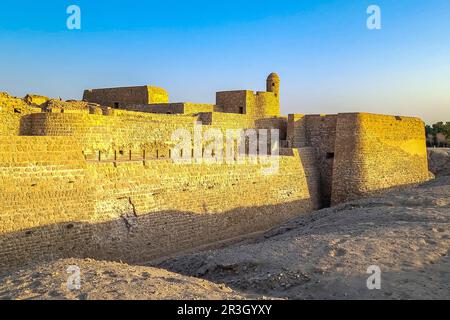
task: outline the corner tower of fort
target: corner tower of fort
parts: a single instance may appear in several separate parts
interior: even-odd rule
[[[314,147],[320,174],[321,205],[325,206],[334,205],[394,188],[419,183],[429,179],[428,164],[426,151],[425,128],[423,121],[418,118],[361,113],[343,113],[335,115],[289,115],[287,134],[287,144],[293,148]]]

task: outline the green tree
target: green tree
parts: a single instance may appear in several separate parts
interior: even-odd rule
[[[440,144],[437,140],[437,136],[439,133],[444,135],[447,140],[450,140],[450,122],[442,122],[442,121],[434,124],[430,126],[431,125],[426,125],[425,129],[427,138],[428,138],[428,135],[432,135],[433,139],[432,145],[435,146]]]
[[[446,122],[444,126],[443,132],[446,137],[446,139],[450,139],[450,122]]]

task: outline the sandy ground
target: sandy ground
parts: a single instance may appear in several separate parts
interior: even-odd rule
[[[217,284],[204,280],[172,273],[165,270],[142,266],[137,266],[111,262],[75,259],[65,259],[49,263],[41,264],[34,267],[16,272],[0,279],[0,299],[32,299],[59,300],[64,299],[91,300],[171,300],[186,299],[190,300],[207,299],[219,300],[224,299],[242,299],[243,297],[222,284]],[[72,280],[73,271],[68,272],[67,267],[76,266],[80,268],[80,290],[73,286],[76,282]],[[72,283],[72,290],[67,286]]]
[[[450,175],[450,148],[429,148],[428,151],[429,167],[432,172],[437,175]]]
[[[153,266],[140,266],[92,260],[68,259],[38,265],[0,277],[0,299],[241,299],[246,298],[275,299],[450,299],[450,176],[443,176],[420,186],[382,196],[355,201],[301,216],[257,237],[221,248],[189,254],[170,259]],[[381,271],[381,290],[368,290],[367,285],[367,267],[377,265]],[[67,266],[77,265],[81,272],[81,290],[68,290],[67,285],[68,275]],[[445,166],[440,166],[439,173],[445,172]]]
[[[166,261],[158,266],[172,271],[223,283],[239,292],[262,294],[277,298],[301,299],[450,299],[450,177],[442,177],[421,186],[384,196],[356,201],[302,216],[257,238],[224,248],[187,255]],[[381,290],[371,290],[367,289],[368,266],[377,265],[381,271]]]

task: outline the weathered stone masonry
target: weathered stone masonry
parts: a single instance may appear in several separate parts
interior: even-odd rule
[[[281,173],[274,176],[262,176],[260,165],[178,165],[168,159],[150,161],[145,165],[139,162],[126,162],[115,164],[108,162],[86,162],[75,139],[63,137],[16,137],[0,140],[0,146],[10,152],[2,153],[0,165],[1,182],[0,227],[0,257],[3,265],[18,265],[34,260],[74,255],[142,262],[146,260],[193,247],[265,229],[299,213],[310,211],[310,199],[305,175],[298,154],[281,158]]]
[[[329,205],[351,200],[390,188],[422,182],[428,179],[424,129],[420,119],[358,113],[330,115],[280,115],[279,101],[280,79],[275,73],[267,78],[267,92],[256,92],[245,90],[217,93],[216,105],[192,103],[169,103],[165,89],[147,86],[93,90],[87,90],[84,95],[85,101],[60,101],[32,95],[20,100],[0,93],[0,271],[36,261],[72,256],[140,262],[242,235],[267,229],[292,217]],[[262,175],[263,164],[246,159],[244,164],[177,164],[170,160],[172,131],[182,128],[192,132],[197,121],[202,121],[203,129],[214,128],[221,130],[254,128],[279,129],[281,142],[279,171],[271,175]]]

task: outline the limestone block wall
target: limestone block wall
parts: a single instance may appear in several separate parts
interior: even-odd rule
[[[32,130],[31,134],[38,136],[70,136],[77,139],[87,159],[91,160],[100,158],[104,160],[116,158],[121,160],[130,158],[127,153],[131,152],[132,158],[137,159],[142,158],[144,150],[147,158],[169,158],[169,150],[174,144],[172,137],[173,132],[178,129],[187,129],[193,138],[194,125],[200,121],[203,125],[203,132],[209,128],[219,128],[225,134],[228,129],[254,128],[254,121],[245,115],[226,113],[201,113],[197,115],[176,115],[156,114],[114,110],[113,114],[109,115],[81,113],[41,113],[31,115]],[[286,119],[282,118],[260,119],[258,127],[280,129],[280,139],[285,140],[285,123]],[[205,147],[207,142],[203,141]]]
[[[278,117],[280,116],[280,111],[279,98],[272,92],[255,92],[247,90],[241,90],[237,91],[216,92],[216,104],[223,112],[230,113],[245,114],[252,119],[255,120],[263,118]]]
[[[295,148],[303,147],[307,146],[306,135],[306,124],[305,115],[301,114],[289,114],[287,124],[287,140],[290,147]]]
[[[86,242],[91,238],[91,233],[80,225],[80,222],[89,220],[94,210],[93,194],[95,190],[94,186],[86,175],[86,165],[79,146],[75,140],[67,137],[14,137],[0,137],[0,212],[0,269],[10,266],[20,265],[39,259],[46,260],[69,255],[74,256],[82,255],[86,249]]]
[[[247,102],[247,98],[248,94],[246,90],[239,90],[235,91],[216,92],[216,104],[219,109],[223,112],[229,113],[244,114],[248,111],[246,110]]]
[[[318,210],[323,208],[322,198],[321,181],[321,174],[315,149],[311,147],[304,147],[302,148],[298,148],[299,153],[301,162],[304,169],[309,191],[310,196],[311,200],[311,205],[313,210]]]
[[[255,125],[257,129],[278,129],[279,131],[280,140],[286,140],[287,136],[287,117],[273,117],[269,118],[265,118],[259,119],[255,121]]]
[[[248,101],[251,101],[249,105],[253,108],[253,118],[258,119],[272,117],[280,117],[280,110],[279,97],[275,93],[271,92],[258,92],[251,95],[248,92]]]
[[[184,114],[196,114],[202,112],[213,112],[215,108],[215,105],[211,104],[190,103],[183,103],[184,107]]]
[[[153,152],[156,148],[163,149],[169,147],[170,142],[173,131],[179,128],[186,128],[192,131],[196,117],[177,115],[154,114],[114,110],[115,112],[111,115],[104,115],[80,113],[41,113],[32,115],[32,134],[39,136],[70,136],[75,137],[80,144],[84,152],[89,153],[97,152],[99,150],[103,151],[106,156],[110,156],[115,151],[123,150],[125,151],[132,150],[139,151],[146,149]]]
[[[331,200],[333,173],[333,169],[335,153],[336,127],[337,115],[307,115],[304,117],[306,126],[305,129],[307,145],[316,149],[318,164],[321,177],[321,192],[323,206],[329,206]]]
[[[110,162],[86,163],[76,138],[66,137],[2,137],[0,141],[0,146],[4,151],[0,155],[0,271],[40,260],[48,260],[61,257],[90,257],[139,262],[218,241],[265,229],[301,213],[311,211],[311,201],[305,171],[296,149],[290,156],[280,157],[280,170],[273,175],[263,175],[262,164],[202,164],[180,165],[167,160],[157,160],[146,162],[125,162],[114,164]]]
[[[99,157],[98,153],[101,152],[101,159],[112,159],[116,156],[126,159],[130,150],[134,158],[142,157],[143,150],[149,158],[164,157],[169,158],[169,149],[173,146],[172,135],[176,129],[185,129],[193,135],[194,126],[200,121],[203,125],[203,130],[210,128],[219,128],[225,134],[228,129],[254,128],[254,122],[245,115],[225,113],[201,113],[197,115],[176,115],[156,114],[114,110],[113,115],[108,115],[81,113],[41,113],[32,115],[32,127],[31,134],[38,136],[68,136],[75,137],[81,146],[84,153],[88,159],[94,159]],[[283,119],[279,120],[284,123]]]
[[[312,210],[317,210],[323,208],[321,193],[321,182],[320,169],[318,165],[317,156],[316,150],[311,147],[304,147],[300,148],[280,148],[280,155],[287,156],[295,156],[297,152],[299,155],[299,159],[304,170],[310,197],[311,206]]]
[[[138,86],[136,87],[124,87],[116,88],[94,89],[85,90],[83,96],[83,100],[90,102],[97,103],[105,106],[126,109],[129,104],[141,104],[164,103],[169,103],[169,97],[167,91],[162,88],[151,86]]]
[[[49,112],[60,113],[64,112],[65,113],[90,113],[90,106],[98,106],[97,104],[91,103],[84,101],[71,100],[67,101],[63,101],[56,99],[51,99],[47,101],[47,102],[44,108],[45,111]]]
[[[5,93],[0,93],[0,136],[16,136],[21,134],[25,135],[29,133],[31,129],[31,125],[30,118],[27,116],[33,113],[41,112],[40,108],[28,105],[23,99],[12,97]]]
[[[213,112],[215,106],[211,104],[206,104],[183,102],[178,103],[160,103],[156,104],[136,105],[128,105],[127,110],[142,112],[156,113],[169,114],[190,114],[188,115],[196,114],[202,112]]]
[[[156,161],[144,168],[139,164],[118,164],[116,168],[110,164],[94,164],[90,169],[96,177],[97,184],[96,217],[96,239],[94,255],[100,258],[117,259],[128,261],[141,261],[163,256],[172,253],[253,232],[264,230],[297,215],[311,210],[308,188],[303,168],[297,154],[291,157],[281,157],[280,172],[269,177],[262,174],[260,165],[176,165],[166,161]]]
[[[9,135],[12,136],[16,136],[24,132],[29,132],[30,128],[30,122],[22,121],[23,119],[27,119],[23,113],[15,113],[14,109],[8,110],[0,110],[0,135],[5,136]]]
[[[133,104],[127,105],[127,110],[131,111],[144,112],[152,113],[169,114],[183,114],[184,112],[184,107],[183,103],[160,103],[156,104]]]
[[[336,153],[333,176],[333,186],[332,203],[334,204],[358,198],[395,187],[419,183],[429,180],[428,165],[425,138],[425,130],[424,123],[419,118],[400,117],[361,113],[339,114],[337,121],[336,138]]]
[[[222,129],[224,131],[228,129],[246,129],[255,127],[254,121],[244,114],[239,114],[216,112],[210,112],[206,113],[199,113],[199,120],[205,125],[210,125],[210,126]]]

